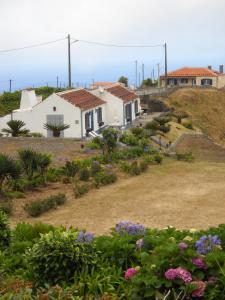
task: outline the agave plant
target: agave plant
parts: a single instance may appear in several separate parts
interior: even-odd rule
[[[19,120],[11,120],[7,122],[7,124],[9,128],[6,128],[2,129],[2,132],[7,133],[12,135],[12,137],[18,137],[18,136],[27,134],[30,131],[27,129],[21,129],[26,125],[23,121]]]
[[[21,170],[18,163],[15,160],[8,156],[3,154],[0,154],[0,194],[2,191],[4,182],[9,179],[11,178],[14,179],[18,178],[20,176]]]
[[[59,125],[50,123],[45,123],[44,125],[44,129],[46,129],[52,131],[53,135],[53,137],[59,137],[62,130],[63,131],[67,129],[70,128],[70,125],[64,124]]]

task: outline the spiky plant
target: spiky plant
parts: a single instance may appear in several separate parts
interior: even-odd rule
[[[44,129],[46,129],[52,131],[53,135],[53,137],[59,137],[62,130],[63,131],[67,129],[70,128],[70,125],[66,124],[62,124],[60,125],[49,123],[45,123],[44,125]]]
[[[28,179],[32,179],[35,171],[37,171],[38,167],[38,155],[40,154],[32,149],[22,149],[18,151],[20,161],[22,168]]]
[[[7,124],[9,128],[6,128],[2,129],[2,132],[7,133],[12,135],[12,137],[18,137],[18,136],[27,134],[30,131],[27,129],[21,129],[26,125],[23,121],[19,120],[11,120],[7,122]]]
[[[20,176],[21,172],[21,170],[18,163],[13,159],[7,155],[3,154],[0,154],[0,194],[2,191],[4,182],[7,180],[12,179],[16,179]]]

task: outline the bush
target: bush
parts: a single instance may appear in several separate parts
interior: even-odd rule
[[[82,269],[86,269],[96,264],[96,255],[92,244],[86,243],[81,243],[77,242],[77,233],[72,231],[64,232],[54,231],[42,236],[38,242],[33,246],[31,250],[27,252],[27,260],[30,267],[32,276],[36,284],[42,286],[48,284],[50,285],[62,282],[71,282],[75,274],[81,272]]]
[[[194,130],[193,125],[191,121],[186,121],[188,122],[183,122],[183,124],[182,125],[188,129],[189,129],[193,130],[193,128]]]
[[[40,138],[45,136],[41,133],[37,132],[31,132],[28,134],[32,137]]]
[[[11,237],[10,229],[7,215],[2,211],[0,209],[0,250],[2,250],[9,246]]]
[[[155,155],[154,156],[154,160],[157,164],[161,164],[163,159],[161,155],[157,154]]]
[[[63,174],[63,169],[61,168],[50,168],[47,170],[46,177],[46,181],[49,182],[55,182],[60,181],[61,178]]]
[[[76,183],[75,184],[73,190],[74,190],[74,194],[75,198],[79,198],[83,196],[84,194],[88,193],[89,189],[88,185],[86,184],[81,184],[83,185]]]
[[[0,211],[3,211],[6,215],[10,216],[12,213],[12,205],[11,201],[3,201],[5,202],[0,202]]]
[[[159,131],[160,131],[164,133],[168,133],[170,131],[171,127],[168,123],[167,125],[165,124],[161,125],[160,124]]]
[[[26,204],[25,209],[28,213],[29,215],[33,217],[37,217],[47,211],[65,203],[66,199],[66,198],[65,194],[60,193],[54,196],[51,196],[42,200],[31,202],[33,203]]]
[[[82,167],[79,172],[79,176],[80,180],[84,181],[88,181],[90,177],[90,172],[88,168],[86,167]]]
[[[193,156],[192,152],[187,152],[189,153],[176,153],[176,157],[178,161],[182,161],[191,162],[194,160],[194,156]]]
[[[94,150],[97,149],[101,149],[102,147],[102,140],[98,137],[93,138],[88,144],[87,147]]]
[[[67,161],[64,167],[63,168],[64,174],[68,177],[75,177],[75,175],[79,172],[80,168],[80,164],[79,161],[71,161],[73,162]]]
[[[131,163],[122,162],[121,167],[123,171],[131,175],[140,175],[141,171],[141,170],[137,161],[135,161]]]
[[[100,172],[102,170],[101,163],[100,165],[99,161],[95,160],[93,160],[91,164],[91,175],[93,176]]]
[[[24,198],[25,196],[24,192],[16,191],[6,191],[8,192],[4,192],[4,197],[7,199]]]
[[[127,145],[133,146],[137,146],[138,144],[138,137],[134,136],[136,135],[130,134],[125,132],[120,138],[120,142],[121,142]]]
[[[113,183],[117,180],[117,176],[116,175],[112,170],[108,170],[108,171],[105,170],[99,173],[94,176],[94,183],[97,188],[99,188],[101,186],[107,185]]]
[[[170,117],[157,117],[153,119],[155,120],[153,121],[156,121],[160,126],[164,125],[172,120],[171,119]]]
[[[157,121],[153,120],[154,121],[147,122],[145,126],[145,129],[151,130],[155,131],[158,130],[159,126],[159,123]]]
[[[140,139],[141,138],[146,137],[147,133],[146,130],[142,127],[133,127],[130,129],[133,135]]]
[[[141,172],[143,172],[147,171],[148,167],[148,162],[145,160],[141,160],[139,166],[140,164],[140,168]]]

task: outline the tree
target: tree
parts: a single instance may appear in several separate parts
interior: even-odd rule
[[[117,145],[118,133],[114,128],[108,128],[104,130],[103,130],[102,134],[103,138],[102,142],[103,146],[103,153],[105,154],[109,154],[114,151]]]
[[[62,130],[63,131],[67,129],[70,128],[70,125],[64,124],[59,125],[55,124],[45,123],[44,125],[44,129],[46,129],[52,131],[53,135],[53,137],[59,137]]]
[[[128,84],[128,78],[124,76],[121,76],[118,81],[118,82],[123,83],[127,88]]]
[[[7,124],[9,128],[6,128],[2,129],[2,132],[7,133],[12,135],[12,137],[18,137],[18,136],[27,134],[30,131],[27,129],[21,129],[26,125],[23,121],[19,120],[11,120],[7,122]]]
[[[155,84],[154,85],[151,78],[146,78],[148,79],[143,80],[141,86],[144,87],[148,87],[156,85]]]
[[[0,154],[0,193],[2,192],[3,186],[6,180],[19,178],[20,174],[21,174],[21,170],[18,163],[15,160],[8,156],[4,154]]]

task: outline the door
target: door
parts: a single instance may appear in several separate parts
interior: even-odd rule
[[[125,106],[125,111],[126,121],[127,123],[131,123],[132,121],[132,103],[130,103]]]
[[[46,120],[48,124],[61,125],[65,124],[64,123],[64,115],[47,115],[47,120]],[[51,130],[47,130],[47,137],[53,137],[53,134]],[[60,136],[60,137],[64,137],[64,131],[61,131]]]

